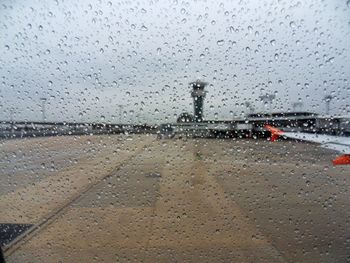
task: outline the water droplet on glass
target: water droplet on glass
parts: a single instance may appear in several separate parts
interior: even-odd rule
[[[142,31],[148,31],[148,28],[144,25],[142,25],[140,29]]]
[[[253,30],[254,29],[250,26],[248,26],[248,32],[251,34]]]
[[[224,40],[218,40],[217,43],[217,45],[221,46],[224,45]]]

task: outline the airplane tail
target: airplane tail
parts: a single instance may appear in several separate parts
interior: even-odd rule
[[[274,127],[270,125],[265,124],[267,125],[263,126],[269,131],[271,132],[271,141],[274,142],[279,137],[283,135],[283,131],[279,130],[279,129]]]
[[[342,155],[338,157],[332,161],[333,163],[333,165],[350,165],[350,154],[346,154]]]

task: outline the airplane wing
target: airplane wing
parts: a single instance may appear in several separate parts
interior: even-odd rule
[[[286,132],[282,131],[275,127],[269,125],[265,125],[265,128],[271,132],[271,141],[275,141],[279,137],[281,136],[294,139],[318,143],[325,148],[335,150],[344,154],[333,160],[333,165],[341,165],[350,164],[350,138],[348,137],[336,136],[324,135],[312,134],[300,132]]]

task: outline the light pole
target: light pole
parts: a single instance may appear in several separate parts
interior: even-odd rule
[[[118,104],[117,106],[119,109],[119,121],[121,125],[122,119],[122,111],[125,105]]]
[[[13,123],[14,121],[14,108],[11,108],[9,109],[10,113],[10,122]]]
[[[330,104],[331,100],[335,97],[331,95],[326,95],[324,98],[324,100],[326,104],[326,115],[329,115],[330,109]]]
[[[39,99],[41,100],[42,113],[42,121],[45,122],[46,120],[46,107],[45,109],[47,99],[43,97]]]
[[[11,132],[14,133],[14,108],[10,108],[10,119],[11,125],[10,123],[11,127]]]

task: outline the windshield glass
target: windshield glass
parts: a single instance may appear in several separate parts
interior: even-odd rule
[[[61,1],[4,1],[0,3],[0,228],[0,243],[6,262],[203,262],[345,262],[350,260],[350,192],[350,106],[349,102],[350,54],[350,1],[343,0],[271,1],[248,0],[234,1]]]

